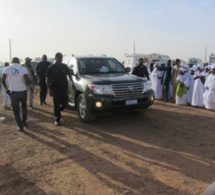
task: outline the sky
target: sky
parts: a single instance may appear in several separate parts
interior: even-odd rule
[[[200,58],[205,62],[205,52],[208,60],[210,54],[215,52],[215,27],[213,18],[215,18],[215,0],[0,0],[0,61],[9,61],[10,57],[9,46],[9,40],[11,40],[12,57],[18,57],[22,59],[29,57],[33,58],[40,57],[45,54],[52,59],[57,51],[66,54],[82,55],[93,54],[105,54],[116,58],[120,61],[123,61],[125,53],[132,54],[135,41],[135,49],[136,53],[159,53],[169,55],[171,59],[179,58],[186,61],[190,58],[195,57]]]

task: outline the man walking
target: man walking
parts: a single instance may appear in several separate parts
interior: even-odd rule
[[[68,89],[68,85],[67,76],[69,76],[69,78],[72,82],[72,78],[69,69],[67,65],[62,63],[63,57],[64,56],[60,53],[56,53],[55,58],[56,62],[50,66],[49,67],[47,71],[46,78],[47,76],[47,86],[49,90],[49,94],[53,97],[54,108],[55,120],[55,124],[56,126],[60,125],[61,113],[66,107],[68,104],[68,97],[67,93]]]
[[[149,81],[149,73],[146,66],[143,64],[143,58],[140,58],[139,60],[139,64],[136,66],[132,72],[132,74],[137,76],[140,77],[147,78]]]
[[[48,68],[51,64],[51,63],[47,61],[47,56],[45,55],[42,56],[42,61],[38,63],[35,69],[36,71],[36,73],[38,77],[38,83],[40,86],[40,105],[46,105],[46,102],[45,102],[47,94],[46,76],[46,73]]]
[[[5,88],[8,94],[10,95],[14,114],[18,127],[17,128],[18,131],[22,131],[24,130],[24,126],[26,126],[27,114],[27,104],[26,106],[27,98],[27,88],[26,84],[30,85],[30,80],[28,76],[28,72],[26,68],[21,66],[20,63],[19,58],[15,57],[12,60],[12,64],[4,69],[2,79],[2,84]],[[6,79],[8,76],[10,86],[9,87],[6,83]],[[21,120],[20,111],[20,104],[21,102],[22,112],[22,118]]]
[[[29,78],[31,82],[31,83],[28,90],[29,90],[29,105],[31,109],[34,109],[33,105],[34,91],[34,81],[33,83],[34,77],[34,70],[31,65],[31,63],[32,59],[28,57],[26,57],[25,60],[25,64],[21,65],[26,68],[27,68]]]

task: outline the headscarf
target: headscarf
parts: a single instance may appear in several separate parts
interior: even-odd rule
[[[211,65],[207,65],[209,66],[205,66],[205,69],[207,69],[211,70]]]
[[[188,71],[190,67],[190,65],[188,64],[186,64],[185,67]]]
[[[161,67],[161,63],[159,62],[155,62],[154,67]]]
[[[202,70],[204,69],[204,64],[199,64],[196,66]]]
[[[179,69],[179,70],[184,73],[186,72],[186,69],[182,67]]]
[[[197,69],[197,65],[193,65],[191,69],[192,70],[195,72]]]

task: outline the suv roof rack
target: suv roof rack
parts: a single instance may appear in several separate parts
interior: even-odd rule
[[[107,55],[103,54],[89,54],[86,56],[104,56],[105,57]]]
[[[72,54],[65,54],[62,56],[67,57],[72,57],[70,56],[74,57],[76,55]]]

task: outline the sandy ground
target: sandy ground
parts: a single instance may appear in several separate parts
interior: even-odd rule
[[[201,194],[207,186],[215,180],[215,113],[202,109],[187,107],[182,107],[169,103],[163,103],[158,101],[144,113],[134,114],[123,112],[99,116],[95,123],[85,124],[79,121],[76,111],[71,108],[66,109],[63,113],[63,126],[55,127],[54,122],[52,100],[48,97],[46,106],[39,106],[38,94],[34,99],[36,110],[28,110],[28,122],[29,126],[24,133],[16,131],[16,124],[11,110],[4,110],[0,107],[0,115],[6,117],[5,121],[0,123],[0,194],[16,195],[23,194],[78,195],[92,195],[147,194],[152,195],[156,194],[175,195]]]

